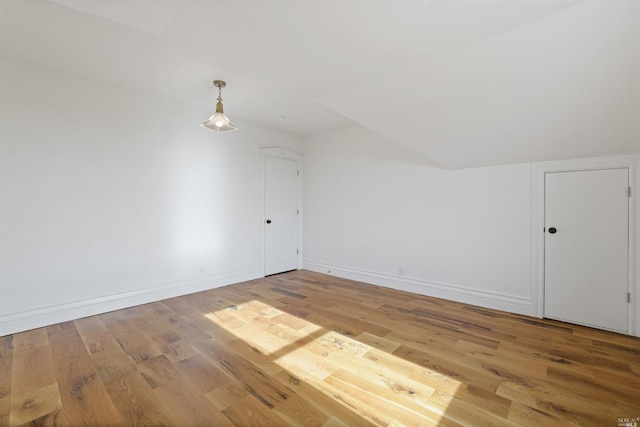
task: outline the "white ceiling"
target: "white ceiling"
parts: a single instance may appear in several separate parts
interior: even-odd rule
[[[202,110],[202,117],[193,117],[196,126],[212,112],[216,93],[211,80],[224,79],[229,84],[223,92],[226,113],[234,120],[244,120],[303,135],[357,122],[446,167],[455,168],[619,153],[640,150],[640,0],[146,0],[0,0],[0,54],[96,81],[195,106]]]

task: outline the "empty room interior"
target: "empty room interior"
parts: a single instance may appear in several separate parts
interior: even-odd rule
[[[637,426],[640,422],[640,27],[639,0],[0,0],[0,426],[609,426]]]

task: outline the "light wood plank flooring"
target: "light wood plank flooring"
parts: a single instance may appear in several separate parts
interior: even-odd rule
[[[162,426],[295,426],[449,425],[617,426],[621,418],[640,418],[640,339],[557,322],[536,319],[382,288],[304,271],[297,271],[7,336],[0,338],[0,425],[67,426]]]

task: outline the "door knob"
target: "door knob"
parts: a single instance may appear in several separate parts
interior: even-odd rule
[[[270,224],[272,221],[269,219],[267,219],[266,222],[268,224]]]
[[[549,231],[550,234],[555,234],[557,231],[558,230],[554,227],[550,227],[548,231]]]

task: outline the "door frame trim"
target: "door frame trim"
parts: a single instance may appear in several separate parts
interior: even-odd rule
[[[259,147],[260,163],[260,198],[258,208],[258,217],[261,224],[260,228],[260,260],[259,264],[261,277],[265,277],[265,214],[265,202],[266,182],[265,178],[266,168],[266,157],[272,157],[297,161],[298,171],[299,169],[298,184],[298,207],[299,211],[298,220],[298,243],[297,268],[301,269],[303,265],[303,207],[302,203],[303,185],[303,155],[291,149],[280,146]]]
[[[635,290],[635,274],[636,270],[635,259],[635,244],[636,236],[635,229],[636,223],[635,211],[636,199],[635,195],[640,189],[634,188],[636,181],[635,169],[640,157],[637,153],[610,157],[555,161],[535,163],[531,164],[531,295],[532,313],[540,318],[544,318],[544,235],[543,231],[545,206],[545,174],[551,172],[566,172],[592,170],[625,168],[629,169],[629,184],[632,188],[632,193],[629,200],[628,273],[628,290],[632,296],[628,313],[628,335],[635,335],[635,317],[637,296]]]

